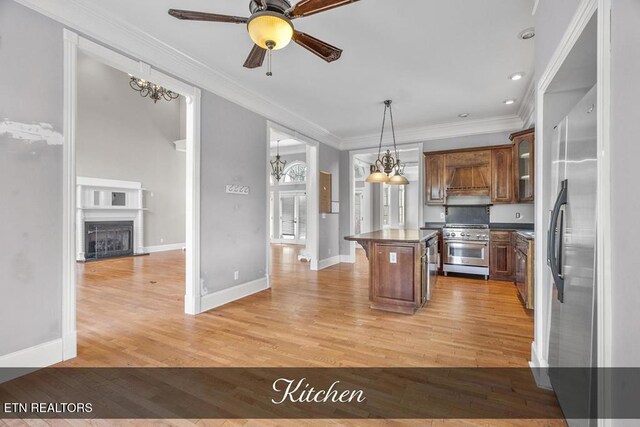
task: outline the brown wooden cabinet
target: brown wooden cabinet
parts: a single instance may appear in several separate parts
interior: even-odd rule
[[[513,246],[515,268],[514,277],[514,282],[520,297],[527,309],[534,309],[534,282],[533,278],[534,270],[534,265],[533,261],[534,257],[534,241],[526,238],[514,232],[514,248]]]
[[[489,257],[490,269],[490,278],[496,280],[513,280],[514,269],[513,264],[514,258],[513,254],[512,233],[511,231],[490,231],[490,253]]]
[[[425,204],[444,204],[446,196],[445,179],[445,158],[444,154],[429,154],[425,156]]]
[[[512,203],[514,199],[513,180],[513,151],[511,147],[493,149],[491,153],[491,199],[492,203]]]
[[[512,134],[509,138],[513,141],[514,177],[515,200],[520,203],[533,202],[534,200],[535,163],[534,159],[535,151],[535,131],[534,128]]]

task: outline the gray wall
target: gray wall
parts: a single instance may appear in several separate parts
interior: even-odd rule
[[[76,136],[76,164],[78,176],[142,182],[145,191],[145,205],[148,209],[144,214],[144,246],[185,243],[185,210],[186,162],[185,153],[176,151],[172,142],[180,138],[181,122],[181,100],[151,102],[150,98],[143,98],[129,87],[129,78],[126,74],[81,54],[78,57],[78,104]]]
[[[510,132],[496,133],[461,137],[436,140],[424,142],[423,147],[425,152],[432,151],[448,150],[452,149],[502,145],[512,143],[509,139]],[[496,223],[517,223],[530,224],[534,222],[535,209],[534,204],[514,204],[498,205],[491,206],[491,214],[490,221]],[[424,205],[424,218],[425,222],[444,222],[440,215],[444,213],[444,208],[440,206],[432,206]],[[521,217],[517,220],[516,213],[520,213]]]
[[[340,254],[340,223],[340,214],[320,214],[319,234],[319,260],[327,259],[336,256]],[[340,151],[332,147],[326,145],[320,144],[319,149],[319,167],[320,171],[327,172],[332,174],[332,201],[341,201],[340,184]],[[342,212],[342,203],[340,207],[340,212]]]
[[[0,356],[53,340],[61,338],[62,196],[62,144],[51,145],[43,141],[28,142],[17,138],[12,133],[0,133],[0,229],[3,245],[0,255]],[[0,125],[6,125],[8,121],[30,124],[47,123],[58,133],[62,132],[62,106],[63,70],[62,26],[9,0],[0,0],[0,117]]]
[[[535,39],[535,80],[537,83],[544,72],[551,58],[555,52],[571,20],[576,12],[581,0],[539,0],[535,18],[536,35]]]
[[[201,273],[207,293],[265,277],[266,271],[266,243],[268,238],[267,221],[267,157],[265,146],[267,139],[267,128],[266,119],[205,90],[202,95],[201,176]],[[250,194],[246,196],[228,194],[224,191],[226,183],[250,186]],[[234,282],[234,271],[239,271],[239,279]]]
[[[637,78],[640,67],[640,51],[638,47],[640,39],[640,2],[636,0],[612,0],[612,51],[611,144],[611,208],[612,263],[611,267],[612,281],[612,316],[613,344],[612,353],[614,366],[640,366],[640,333],[636,325],[640,325],[640,312],[637,307],[640,300],[640,288],[637,277],[637,243],[640,238],[638,231],[632,225],[637,224],[640,207],[640,192],[636,189],[638,164],[640,157],[640,146],[637,142],[637,126],[640,110],[638,103],[640,96],[640,83]]]
[[[352,172],[350,166],[350,155],[348,151],[340,152],[339,164],[340,174],[341,178],[339,182],[339,191],[342,196],[340,200],[339,229],[339,251],[340,255],[349,255],[350,251],[350,242],[344,240],[344,237],[350,235],[350,208],[351,198],[349,197],[350,191],[350,178]]]

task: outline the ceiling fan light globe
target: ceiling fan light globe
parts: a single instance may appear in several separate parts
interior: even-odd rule
[[[247,23],[247,28],[250,36],[254,43],[264,49],[270,49],[271,45],[273,50],[278,50],[287,46],[293,37],[294,30],[293,25],[289,19],[282,15],[268,11],[255,13]]]

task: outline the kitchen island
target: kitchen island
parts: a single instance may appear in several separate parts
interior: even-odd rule
[[[430,299],[430,289],[436,279],[439,264],[437,246],[437,239],[439,232],[435,230],[401,229],[384,229],[352,236],[346,236],[345,240],[358,242],[364,249],[369,262],[369,297],[372,309],[383,310],[406,314],[413,314],[425,304]]]

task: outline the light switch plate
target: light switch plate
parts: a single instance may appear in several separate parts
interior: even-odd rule
[[[393,252],[391,252],[390,255],[390,263],[395,264],[397,264],[397,253]]]

